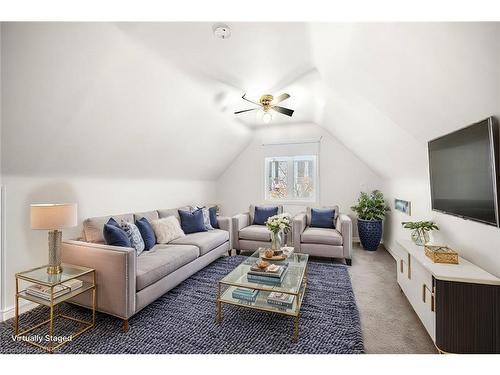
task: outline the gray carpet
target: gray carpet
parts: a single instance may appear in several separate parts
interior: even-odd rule
[[[308,288],[303,304],[300,325],[300,340],[296,343],[292,342],[293,318],[225,305],[223,321],[220,326],[215,323],[215,297],[217,281],[229,272],[243,260],[244,256],[222,257],[163,296],[130,319],[130,329],[128,333],[121,332],[121,320],[102,314],[97,315],[97,326],[60,349],[58,353],[165,353],[213,354],[234,353],[346,353],[363,353],[364,349],[359,316],[348,272],[345,265],[310,262]],[[0,353],[40,353],[41,351],[25,343],[12,341],[12,321],[0,324]],[[22,315],[22,325],[31,325],[46,318],[47,308],[38,308]],[[74,324],[61,319],[55,328],[58,335],[68,334],[70,328],[75,328]],[[84,317],[89,312],[85,309],[65,304],[61,309],[66,309],[69,314]],[[48,333],[42,330],[36,333],[42,336]]]

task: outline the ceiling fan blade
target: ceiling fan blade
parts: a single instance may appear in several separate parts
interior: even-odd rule
[[[272,106],[271,108],[276,111],[280,113],[284,114],[291,117],[295,111],[290,109],[278,106]]]
[[[284,93],[275,98],[274,99],[272,103],[273,105],[276,104],[277,104],[291,97],[290,96],[290,95],[286,93]]]
[[[242,100],[243,99],[254,104],[261,106],[261,104],[257,102],[250,100],[246,98],[246,93],[242,96]]]
[[[235,112],[234,113],[234,114],[238,114],[251,111],[257,110],[260,108],[254,108],[252,109],[243,110]]]

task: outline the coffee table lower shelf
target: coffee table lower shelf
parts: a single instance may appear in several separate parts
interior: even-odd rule
[[[267,298],[272,291],[266,288],[264,289],[254,286],[257,284],[247,285],[231,285],[220,281],[218,287],[218,293],[216,311],[216,320],[220,325],[222,322],[222,305],[225,304],[236,306],[243,308],[247,308],[270,313],[274,313],[282,315],[289,316],[294,318],[294,326],[293,341],[297,342],[299,337],[299,330],[300,310],[305,293],[307,284],[306,277],[304,280],[298,293],[285,292],[279,291],[285,294],[289,294],[295,296],[293,304],[291,308],[281,307],[267,303]],[[246,301],[232,297],[232,292],[237,288],[242,288],[255,289],[259,290],[259,294],[254,302]]]

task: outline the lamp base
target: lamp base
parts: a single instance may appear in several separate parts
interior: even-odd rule
[[[61,261],[61,252],[62,232],[58,230],[54,230],[49,232],[48,242],[49,246],[49,263],[47,269],[47,274],[59,274],[62,272]]]
[[[59,265],[55,265],[57,266],[48,266],[47,269],[47,273],[50,274],[58,274],[62,273],[62,267]]]

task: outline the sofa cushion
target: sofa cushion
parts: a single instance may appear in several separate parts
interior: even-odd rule
[[[139,255],[144,251],[145,246],[144,241],[140,232],[138,228],[135,224],[126,222],[127,221],[121,221],[121,229],[123,229],[128,237],[130,241],[131,246],[136,250],[136,254]]]
[[[185,206],[183,207],[168,209],[161,209],[157,210],[160,219],[161,218],[165,218],[171,216],[175,216],[180,222],[180,216],[179,218],[178,210],[183,210],[188,211],[192,210],[190,206]]]
[[[224,243],[229,240],[229,233],[230,232],[218,229],[208,231],[204,232],[200,232],[189,234],[184,237],[175,240],[169,243],[172,244],[178,244],[193,245],[199,247],[199,255],[201,256],[207,253],[216,248]]]
[[[144,212],[134,213],[134,220],[137,221],[141,219],[142,218],[146,218],[149,222],[159,219],[158,211],[154,210],[152,211],[148,211]]]
[[[146,217],[143,217],[138,220],[135,223],[139,230],[143,239],[145,245],[144,250],[147,251],[151,249],[156,243],[156,237],[153,228],[150,223]]]
[[[107,223],[103,224],[103,237],[107,245],[123,247],[132,247],[131,242],[129,237],[127,234],[118,224],[113,218],[110,218]]]
[[[256,206],[255,208],[254,219],[252,224],[259,225],[265,225],[268,218],[272,216],[274,216],[278,214],[278,207],[276,206],[269,206],[271,207],[263,206]]]
[[[215,206],[213,206],[209,208],[209,214],[210,222],[211,226],[215,229],[219,229],[219,225],[217,215],[217,207]]]
[[[108,222],[110,218],[113,218],[117,223],[121,223],[122,220],[133,223],[133,214],[120,214],[122,215],[117,215],[97,217],[89,218],[83,221],[83,233],[85,241],[95,243],[105,243],[103,232],[104,225]]]
[[[328,228],[335,229],[335,221],[334,221],[336,213],[334,209],[330,208],[311,208],[311,221],[310,226],[320,228]]]
[[[188,234],[207,231],[207,228],[205,227],[204,220],[203,209],[196,209],[192,211],[179,210],[178,214],[179,213],[182,230],[183,230],[185,234]]]
[[[157,243],[161,244],[165,244],[169,242],[185,235],[181,228],[179,221],[176,217],[172,216],[167,217],[152,221],[151,224],[153,228],[157,242]]]
[[[239,231],[239,238],[242,239],[260,241],[271,241],[271,233],[266,226],[258,225],[251,225],[244,228]]]
[[[204,224],[206,230],[212,230],[216,228],[212,227],[210,219],[210,214],[209,209],[204,206],[202,207],[197,207],[199,211],[200,210],[201,210],[203,214],[203,218]]]
[[[198,257],[199,250],[196,246],[180,245],[157,245],[149,251],[144,252],[137,258],[136,273],[136,290],[139,291],[154,283],[192,261]]]
[[[338,246],[342,246],[342,237],[339,231],[335,229],[307,227],[304,231],[301,236],[301,243],[322,244]]]

